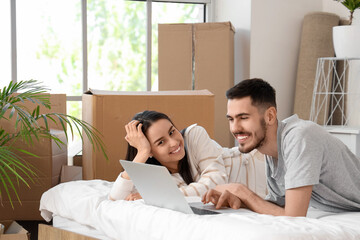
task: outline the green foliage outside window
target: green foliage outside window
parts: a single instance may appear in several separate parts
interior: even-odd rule
[[[103,89],[119,91],[146,91],[146,3],[134,1],[121,1],[87,0],[88,65],[88,76],[90,86],[98,81],[102,82]],[[81,43],[76,44],[77,47],[67,51],[61,47],[61,42],[56,34],[51,28],[51,21],[47,19],[49,27],[38,50],[37,54],[39,58],[45,58],[54,63],[61,65],[61,72],[57,73],[57,82],[63,83],[72,79],[82,79],[82,62],[81,58],[82,54],[82,50]],[[183,13],[175,22],[191,22],[196,8],[196,4],[177,4],[177,10]],[[158,75],[157,58],[158,60],[157,52],[152,52],[152,82],[154,82]],[[65,93],[68,95],[80,96],[82,93],[82,86],[78,83],[72,85],[71,92]],[[159,4],[162,9],[158,12],[157,19],[164,19],[166,14],[170,14],[168,4]],[[157,34],[153,34],[152,39],[152,44],[157,46],[158,40]],[[81,14],[74,16],[74,21],[81,22]],[[152,30],[157,33],[157,24],[153,24]],[[80,1],[75,3],[80,10]]]

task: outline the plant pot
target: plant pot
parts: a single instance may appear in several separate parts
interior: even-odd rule
[[[337,26],[333,27],[333,41],[335,53],[336,57],[341,58],[360,58],[360,26],[358,25],[352,25],[348,26]]]

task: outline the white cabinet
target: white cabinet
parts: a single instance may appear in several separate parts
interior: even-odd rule
[[[358,156],[360,157],[360,128],[341,126],[324,126],[326,130],[339,139],[346,145],[347,145],[350,150]]]

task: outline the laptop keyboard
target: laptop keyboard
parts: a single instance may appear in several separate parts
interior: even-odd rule
[[[216,214],[220,214],[220,212],[218,212],[206,209],[194,207],[192,206],[190,206],[192,210],[195,213],[193,214],[202,215],[207,215]]]

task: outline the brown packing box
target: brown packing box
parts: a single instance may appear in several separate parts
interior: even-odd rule
[[[82,166],[82,155],[75,155],[73,158],[73,165],[76,166]]]
[[[53,186],[57,185],[60,181],[60,173],[62,165],[67,164],[67,149],[66,145],[59,147],[50,139],[41,138],[38,143],[34,138],[34,146],[28,146],[25,142],[17,141],[13,147],[26,150],[38,156],[38,158],[27,155],[23,153],[18,153],[26,162],[32,164],[36,170],[37,176],[33,182],[23,174],[19,174],[29,183],[30,187],[29,189],[22,181],[17,185],[15,176],[10,175],[17,189],[21,203],[17,199],[14,193],[10,190],[11,197],[14,205],[14,209],[12,209],[9,199],[1,182],[0,187],[3,197],[2,201],[3,205],[0,205],[0,220],[8,219],[23,220],[43,220],[39,211],[39,204],[42,193],[46,191]],[[51,110],[42,108],[40,113],[51,112],[66,113],[66,98],[64,94],[51,95]],[[63,131],[52,129],[51,131],[66,144],[66,138]],[[14,125],[8,123],[3,125],[1,120],[1,125],[6,131],[13,132]],[[26,103],[27,107],[33,105]]]
[[[61,170],[61,174],[60,181],[62,183],[71,181],[82,180],[82,167],[78,166],[71,166],[63,165]]]
[[[159,24],[158,60],[159,76],[159,90],[188,90],[207,89],[215,95],[215,140],[221,145],[225,147],[230,147],[234,146],[234,140],[230,132],[226,115],[227,100],[225,94],[226,90],[234,85],[234,29],[230,22],[218,22],[216,23],[178,24]]]
[[[101,179],[114,181],[118,175],[122,170],[119,160],[125,158],[127,147],[127,143],[124,138],[126,136],[124,127],[136,113],[146,110],[155,110],[167,114],[173,121],[175,125],[179,130],[195,123],[204,127],[212,138],[214,135],[214,95],[210,92],[206,90],[190,91],[170,91],[148,92],[117,92],[92,90],[92,92],[85,93],[82,98],[83,102],[83,119],[99,130],[103,135],[103,140],[107,150],[109,161],[107,162],[101,152],[97,150],[94,153],[91,145],[85,137],[84,141],[82,162],[84,179]]]
[[[20,225],[15,221],[11,220],[0,220],[0,223],[4,225],[5,226],[5,230],[4,234],[0,234],[0,240],[29,240],[30,238],[30,233],[26,230]]]
[[[33,165],[38,176],[34,179],[34,183],[28,178],[21,174],[31,187],[29,189],[24,183],[19,182],[17,189],[21,203],[20,205],[14,193],[11,190],[11,195],[14,206],[13,210],[3,187],[0,183],[0,187],[3,194],[3,206],[0,206],[0,220],[5,219],[28,220],[42,220],[39,210],[39,204],[42,193],[46,191],[60,182],[60,174],[62,166],[67,164],[67,151],[66,146],[61,146],[61,150],[52,140],[42,138],[31,147],[24,143],[17,142],[16,147],[30,152],[38,156],[38,158],[19,153],[19,156],[23,158],[27,162]],[[64,132],[57,130],[51,131],[66,144],[66,138]],[[12,177],[14,182],[16,181],[15,177]]]

